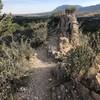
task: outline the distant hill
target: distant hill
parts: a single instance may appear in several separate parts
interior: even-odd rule
[[[79,13],[90,13],[94,12],[92,13],[96,12],[100,12],[100,4],[91,6],[83,7],[79,5],[73,5],[77,8],[78,12]],[[58,12],[63,11],[72,5],[63,5],[58,7],[52,12]]]
[[[60,12],[65,11],[65,9],[69,8],[71,6],[75,6],[77,10],[78,9],[79,9],[83,7],[79,5],[63,5],[61,6],[60,6],[53,10],[53,12]]]
[[[96,5],[85,7],[80,8],[79,11],[81,13],[89,13],[96,12],[100,12],[100,4]]]
[[[64,5],[57,7],[57,8],[50,12],[39,13],[31,14],[22,14],[18,16],[28,16],[26,17],[31,16],[49,16],[53,14],[53,13],[62,12],[60,11],[65,11],[65,9],[70,7],[71,6],[73,5]],[[77,9],[79,14],[80,12],[81,14],[84,13],[92,13],[99,12],[100,14],[100,4],[95,5],[91,6],[83,7],[79,5],[74,5]]]
[[[32,17],[36,17],[45,16],[49,16],[53,13],[51,12],[45,12],[41,13],[36,13],[24,14],[16,14],[13,16],[19,16]]]

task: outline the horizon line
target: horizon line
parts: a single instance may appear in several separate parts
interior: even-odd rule
[[[13,15],[22,15],[31,14],[29,15],[34,14],[39,14],[52,12],[54,9],[53,9],[49,11],[45,11],[41,12],[41,11],[36,13],[35,11],[35,13],[33,12],[27,13],[29,12],[25,13],[18,13],[6,12],[2,12],[2,14],[10,14],[11,13]],[[89,7],[98,5],[100,4],[92,4],[94,5],[82,6],[84,5],[80,5],[78,6],[85,7]],[[70,6],[76,6],[74,5],[68,4],[65,4],[55,7],[55,9],[58,7],[65,5],[70,5],[68,6],[72,5]]]

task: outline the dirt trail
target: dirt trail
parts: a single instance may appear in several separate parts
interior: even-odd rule
[[[30,77],[30,80],[28,86],[29,84],[28,90],[27,88],[24,94],[25,94],[25,100],[51,100],[50,97],[51,97],[50,95],[50,91],[49,89],[52,75],[51,77],[51,71],[54,67],[55,69],[56,64],[49,58],[48,58],[46,49],[44,47],[40,47],[42,48],[37,49],[37,56],[36,56],[34,64],[32,65],[33,71],[33,72]]]
[[[43,63],[42,66],[40,66],[44,68],[38,68],[37,69],[36,68],[31,76],[31,80],[29,84],[29,90],[28,88],[29,92],[28,90],[28,96],[27,100],[51,100],[50,97],[50,93],[49,89],[50,85],[50,81],[49,81],[51,78],[50,72],[55,65],[54,64],[48,65],[50,64],[44,64],[44,66],[43,66]],[[46,66],[45,69],[44,67],[45,66]]]

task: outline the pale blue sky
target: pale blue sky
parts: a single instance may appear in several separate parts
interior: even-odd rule
[[[78,5],[87,6],[91,5],[100,4],[100,0],[2,0],[3,2],[3,4],[4,6],[2,11],[6,13],[10,13],[10,12],[14,14],[20,14],[33,13],[37,13],[51,11],[57,7],[59,6],[68,4],[73,5]]]

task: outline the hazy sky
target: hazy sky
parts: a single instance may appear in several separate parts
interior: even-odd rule
[[[34,13],[45,12],[50,11],[54,9],[58,6],[69,4],[72,5],[78,5],[87,6],[91,5],[100,4],[100,0],[2,0],[3,2],[3,9],[2,11],[6,13],[10,13],[10,12],[14,14],[20,14],[25,13],[23,14],[28,13]]]

